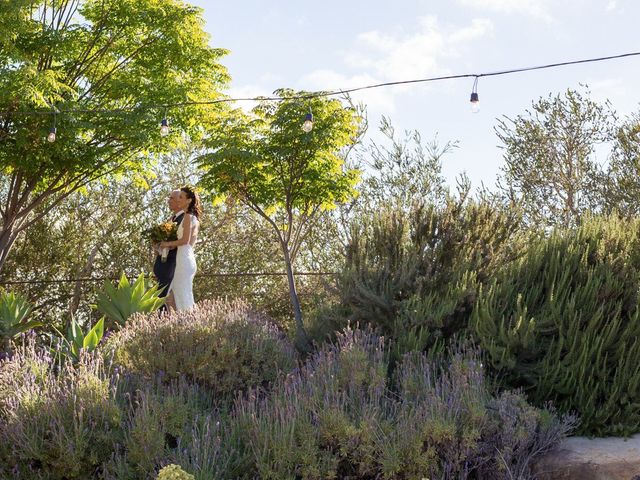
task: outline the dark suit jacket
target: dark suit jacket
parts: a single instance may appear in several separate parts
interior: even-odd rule
[[[176,261],[177,249],[174,248],[169,251],[166,262],[162,262],[161,257],[158,253],[154,263],[153,271],[159,284],[162,289],[160,296],[163,297],[167,295],[167,290],[173,279],[176,265]],[[180,225],[184,217],[184,213],[172,220],[179,225]]]

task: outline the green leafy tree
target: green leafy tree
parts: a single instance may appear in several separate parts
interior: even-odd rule
[[[607,142],[612,138],[615,116],[608,102],[600,105],[588,98],[589,92],[582,93],[569,89],[565,94],[542,98],[533,104],[533,110],[512,119],[507,117],[499,122],[495,132],[503,144],[505,161],[500,186],[504,193],[510,200],[521,204],[529,221],[536,223],[569,225],[577,222],[585,211],[602,206],[598,184],[602,169],[596,161],[594,152],[597,145]]]
[[[383,142],[372,142],[369,148],[360,154],[360,162],[367,166],[367,174],[363,179],[357,201],[364,210],[369,211],[393,204],[407,211],[417,203],[425,203],[442,204],[447,192],[446,182],[442,174],[442,157],[459,146],[456,141],[440,145],[437,138],[425,143],[417,130],[405,131],[403,136],[398,134],[388,118],[383,117],[379,129],[384,137]]]
[[[160,105],[213,98],[228,79],[227,70],[217,62],[226,51],[210,47],[200,10],[177,0],[47,0],[33,1],[0,2],[0,198],[0,270],[4,264],[17,237],[68,196],[95,180],[113,172],[135,173],[144,170],[154,153],[165,151],[180,141],[183,132],[195,139],[215,121],[221,109],[210,105],[191,106],[167,112]],[[159,122],[165,114],[169,117],[172,133],[166,139],[160,136]],[[48,143],[46,137],[55,120],[57,131],[56,141]]]
[[[610,158],[606,176],[600,183],[603,189],[603,199],[605,211],[610,213],[615,211],[627,217],[640,216],[640,203],[638,199],[640,195],[640,114],[636,113],[631,116],[617,129]]]
[[[242,202],[263,218],[273,229],[283,257],[296,324],[296,339],[299,347],[305,348],[307,339],[297,292],[293,266],[305,238],[313,227],[320,213],[350,199],[356,194],[355,185],[358,179],[358,170],[345,168],[342,151],[356,142],[359,129],[359,116],[353,108],[346,108],[339,100],[316,97],[303,100],[289,99],[276,103],[264,101],[254,108],[251,115],[238,114],[228,120],[219,134],[213,133],[208,145],[212,151],[200,157],[199,164],[203,170],[202,185],[221,196],[231,196]],[[314,117],[313,131],[306,132],[300,126],[310,108]],[[296,93],[284,88],[275,92],[278,96],[291,97]]]

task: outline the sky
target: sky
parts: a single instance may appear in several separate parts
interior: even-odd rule
[[[230,50],[230,54],[222,59],[232,78],[229,94],[235,97],[266,95],[281,87],[312,91],[355,87],[383,82],[456,74],[480,73],[640,51],[638,32],[640,5],[638,0],[333,0],[312,1],[270,0],[237,0],[233,1],[189,0],[202,8],[212,45]],[[443,158],[443,173],[452,186],[460,173],[466,172],[474,186],[493,186],[503,161],[494,129],[499,118],[521,116],[539,98],[588,85],[592,99],[603,102],[608,99],[621,118],[640,110],[640,61],[637,57],[480,79],[478,85],[481,110],[471,114],[469,100],[473,82],[472,78],[376,89],[353,94],[354,100],[367,106],[369,125],[368,140],[380,140],[378,129],[381,116],[388,116],[397,131],[417,130],[425,141],[458,141],[459,147]],[[606,162],[606,151],[599,151],[597,161]]]

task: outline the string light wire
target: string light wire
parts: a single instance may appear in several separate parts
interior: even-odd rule
[[[471,73],[448,75],[417,79],[385,82],[349,88],[305,93],[287,96],[267,96],[230,98],[230,97],[201,101],[189,101],[166,104],[142,105],[135,107],[108,109],[76,109],[58,110],[57,114],[74,113],[104,113],[109,114],[124,113],[139,110],[165,109],[182,108],[190,106],[197,106],[246,101],[281,101],[301,99],[309,99],[321,97],[330,97],[348,94],[365,90],[401,85],[424,83],[467,78],[476,78],[509,75],[513,74],[580,64],[600,62],[636,56],[640,56],[640,51],[616,55],[560,62],[534,66],[507,69],[482,73]],[[50,111],[28,110],[9,111],[2,108],[0,115],[50,115]]]

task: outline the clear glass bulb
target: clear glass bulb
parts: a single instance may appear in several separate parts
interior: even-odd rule
[[[309,133],[313,128],[313,115],[310,110],[310,112],[305,115],[305,120],[301,128],[304,132]]]
[[[309,120],[305,120],[302,126],[302,130],[307,133],[311,132],[311,131],[313,128],[313,121]]]
[[[48,142],[52,143],[55,142],[56,138],[56,128],[52,128],[50,131],[50,132],[47,137]]]
[[[477,113],[480,111],[480,107],[479,96],[476,92],[472,92],[470,100],[471,106],[471,112],[473,113]]]
[[[168,123],[166,118],[164,118],[161,123],[161,127],[160,132],[161,136],[165,137],[166,136],[169,134],[169,128]]]

